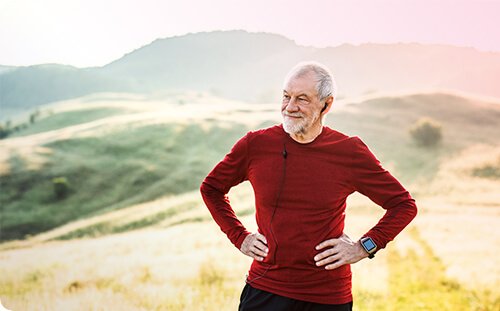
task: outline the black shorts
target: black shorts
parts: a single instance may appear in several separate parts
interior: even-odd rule
[[[249,284],[246,284],[242,292],[240,300],[239,311],[352,311],[353,302],[337,305],[331,305],[308,302],[289,298],[251,287]]]

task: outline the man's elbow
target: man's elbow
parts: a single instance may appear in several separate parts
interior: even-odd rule
[[[219,190],[211,185],[205,181],[203,181],[200,187],[200,191],[203,198],[204,199],[216,197],[219,198],[220,196],[224,196],[224,193]]]
[[[202,196],[203,197],[204,197],[208,194],[210,193],[210,188],[213,188],[211,187],[210,187],[204,180],[201,184],[199,189]]]
[[[417,215],[418,213],[418,208],[415,200],[414,199],[410,199],[408,203],[408,208],[406,209],[412,221]]]

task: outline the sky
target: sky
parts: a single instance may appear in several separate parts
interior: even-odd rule
[[[158,39],[206,31],[243,29],[252,32],[269,32],[283,35],[301,45],[321,47],[341,45],[345,43],[357,45],[370,42],[375,43],[418,42],[425,44],[444,44],[473,47],[483,51],[500,51],[500,0],[279,0],[27,0],[0,0],[0,65],[25,66],[46,63],[56,63],[81,67],[102,66]]]

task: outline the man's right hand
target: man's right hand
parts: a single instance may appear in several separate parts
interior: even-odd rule
[[[252,233],[246,237],[241,245],[240,251],[244,254],[258,261],[263,261],[265,257],[267,257],[269,250],[267,246],[267,240],[265,236],[259,233]]]

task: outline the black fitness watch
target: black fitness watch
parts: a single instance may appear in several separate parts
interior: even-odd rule
[[[362,246],[369,255],[368,258],[372,259],[377,249],[377,245],[374,242],[370,237],[362,237],[360,241]]]

